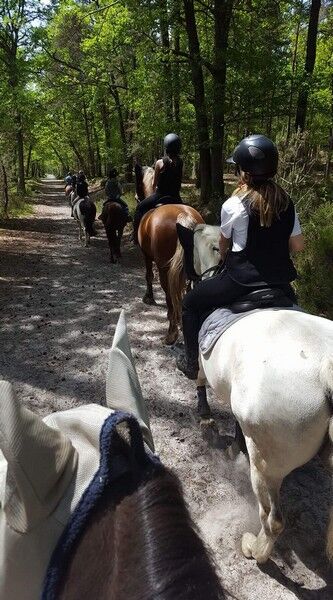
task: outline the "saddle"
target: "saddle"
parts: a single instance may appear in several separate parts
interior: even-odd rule
[[[265,287],[265,288],[253,291],[243,296],[238,300],[228,306],[229,309],[234,313],[241,313],[261,308],[269,308],[271,307],[284,308],[293,306],[293,301],[285,295],[285,294],[280,288],[275,288]]]

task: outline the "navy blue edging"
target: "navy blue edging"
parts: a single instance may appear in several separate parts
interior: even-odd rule
[[[116,433],[116,426],[123,422],[127,423],[130,433],[130,443],[135,453],[137,462],[144,468],[150,465],[160,465],[159,459],[151,453],[147,452],[144,445],[141,429],[136,419],[131,414],[118,411],[109,416],[105,421],[100,432],[100,465],[91,482],[82,495],[80,500],[58,541],[51,557],[44,581],[40,600],[56,600],[59,581],[63,574],[63,569],[67,565],[71,550],[82,531],[87,520],[94,509],[97,502],[106,490],[110,483],[122,474],[116,467],[118,473],[114,473],[115,464],[112,460],[111,452]]]

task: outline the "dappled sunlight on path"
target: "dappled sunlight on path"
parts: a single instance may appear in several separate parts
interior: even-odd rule
[[[0,224],[1,347],[0,376],[13,382],[19,396],[26,405],[41,414],[89,402],[104,402],[107,360],[115,325],[121,308],[125,308],[132,348],[144,394],[148,404],[157,449],[165,463],[175,468],[183,483],[192,512],[212,547],[221,569],[226,587],[238,598],[244,600],[288,600],[293,598],[327,600],[333,597],[332,582],[323,554],[330,485],[323,471],[312,463],[288,478],[283,489],[283,503],[287,514],[287,527],[270,562],[262,569],[239,554],[239,539],[246,526],[255,531],[258,526],[257,512],[250,486],[246,459],[242,456],[234,463],[226,460],[221,451],[208,449],[201,437],[195,413],[195,386],[175,370],[175,357],[178,349],[161,346],[167,327],[164,297],[156,284],[158,306],[148,307],[141,300],[145,290],[143,262],[139,250],[129,243],[128,229],[124,239],[122,265],[111,265],[106,237],[101,225],[97,220],[98,236],[91,239],[91,247],[85,248],[79,244],[77,226],[73,219],[63,193],[64,185],[62,181],[47,179],[40,182],[38,199],[34,201],[35,214],[29,218],[9,220]],[[222,431],[232,434],[233,422],[213,398],[212,405]]]

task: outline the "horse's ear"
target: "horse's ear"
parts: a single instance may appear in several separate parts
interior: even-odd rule
[[[144,439],[152,450],[154,449],[153,439],[150,428],[148,412],[143,397],[131,350],[127,332],[126,320],[124,311],[122,310],[119,317],[109,358],[109,363],[106,381],[106,403],[108,407],[114,410],[119,410],[133,414],[138,421],[141,427]]]
[[[194,265],[194,230],[181,224],[182,223],[177,222],[176,227],[179,240],[183,248],[184,252],[184,265],[186,276],[189,280],[194,281],[198,280],[198,275],[195,270]]]
[[[178,237],[181,244],[184,250],[185,251],[192,250],[193,253],[194,239],[194,231],[178,222],[177,221],[176,225]]]

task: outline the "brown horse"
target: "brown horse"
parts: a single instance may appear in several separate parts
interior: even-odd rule
[[[148,304],[155,304],[153,292],[153,262],[157,266],[161,286],[165,292],[166,298],[169,327],[165,343],[169,345],[173,344],[178,338],[179,319],[174,311],[169,291],[168,278],[169,262],[175,253],[178,239],[176,225],[179,214],[188,215],[195,223],[204,223],[203,217],[193,208],[182,204],[165,204],[151,210],[144,215],[139,225],[138,236],[139,243],[145,259],[147,289],[142,301]],[[152,187],[154,172],[151,167],[144,167],[142,181],[136,176],[137,190],[142,190],[145,198],[153,193]],[[140,198],[138,191],[136,196]]]
[[[65,198],[68,199],[70,198],[70,195],[73,190],[73,186],[71,185],[66,185],[65,190]]]
[[[147,473],[138,488],[133,477],[125,476],[113,484],[108,497],[102,499],[68,562],[66,570],[56,597],[60,600],[92,599],[107,600],[152,600],[156,598],[167,600],[223,600],[225,596],[209,554],[197,532],[186,507],[179,481],[173,473],[161,465]],[[135,456],[130,459],[135,465]]]
[[[110,260],[112,264],[117,263],[121,256],[120,246],[124,228],[127,222],[127,218],[121,206],[116,202],[106,202],[103,207],[102,212],[99,219],[103,222],[108,240],[110,252]]]

